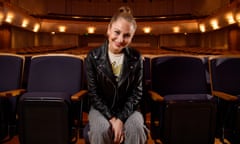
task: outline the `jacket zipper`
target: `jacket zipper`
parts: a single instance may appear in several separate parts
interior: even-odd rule
[[[117,92],[117,87],[116,86],[108,76],[103,72],[101,68],[98,68],[103,74],[112,84],[114,88],[114,92],[113,105],[112,103],[111,108],[113,108],[113,106],[114,106],[116,102]],[[98,66],[101,67],[102,67],[102,65]]]

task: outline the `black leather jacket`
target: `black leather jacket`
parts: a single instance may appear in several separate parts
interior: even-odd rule
[[[142,97],[143,91],[142,83],[143,73],[143,63],[142,58],[139,52],[133,49],[129,48],[123,48],[124,54],[124,59],[123,64],[122,71],[118,84],[116,81],[112,71],[111,65],[109,61],[108,52],[108,44],[107,42],[100,47],[89,52],[86,59],[86,71],[88,84],[88,88],[91,104],[94,108],[100,111],[107,119],[111,119],[114,116],[120,119],[124,122],[133,112],[139,108],[140,101]]]

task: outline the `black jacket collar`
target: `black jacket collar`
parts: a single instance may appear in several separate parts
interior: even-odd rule
[[[98,59],[97,65],[99,70],[102,70],[105,75],[111,79],[113,83],[116,83],[115,77],[113,74],[111,66],[109,59],[108,52],[108,42],[106,41],[96,52],[94,57],[97,59]],[[119,81],[118,85],[120,86],[122,82],[126,79],[127,79],[128,75],[129,75],[136,65],[137,59],[138,61],[138,56],[136,55],[130,54],[130,48],[127,47],[123,49],[124,57],[123,65],[122,70],[122,72]]]

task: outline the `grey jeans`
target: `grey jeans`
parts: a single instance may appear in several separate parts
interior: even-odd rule
[[[113,134],[110,128],[110,124],[108,120],[98,111],[93,108],[92,107],[89,113],[89,126],[90,124],[89,139],[91,144],[113,144]],[[141,113],[137,111],[135,111],[126,121],[124,124],[124,132],[125,136],[124,140],[124,144],[146,144],[147,138],[145,129],[144,120]]]

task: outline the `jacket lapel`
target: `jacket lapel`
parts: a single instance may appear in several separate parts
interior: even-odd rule
[[[130,56],[127,51],[128,50],[123,51],[126,53],[124,53],[125,55],[123,64],[122,71],[119,83],[118,84],[119,86],[123,84],[123,82],[127,79],[134,68],[135,67],[134,63],[135,65],[135,59],[131,57]]]
[[[99,56],[98,66],[98,70],[102,71],[105,76],[109,78],[112,82],[112,83],[116,84],[117,83],[114,75],[112,69],[107,53],[108,48],[107,47],[107,43],[106,43],[101,47],[102,49],[102,53],[100,57]],[[118,86],[121,86],[126,80],[127,79],[134,68],[135,66],[136,58],[131,56],[128,51],[128,48],[125,48],[124,51],[124,58],[123,65],[120,77],[118,84]]]
[[[104,73],[104,75],[110,79],[113,83],[116,83],[115,76],[113,74],[111,66],[109,62],[104,61],[103,60],[99,66],[98,66],[100,70]]]
[[[100,57],[99,60],[97,68],[98,66],[98,70],[102,71],[104,75],[110,79],[113,83],[116,83],[115,76],[113,74],[111,65],[109,61],[109,59],[107,53],[107,44],[106,44],[102,46],[102,52],[103,52]]]

